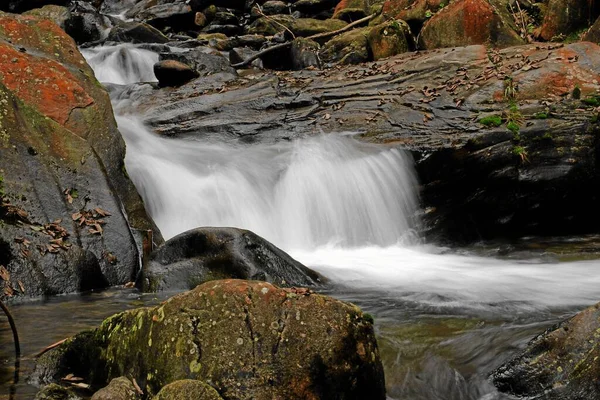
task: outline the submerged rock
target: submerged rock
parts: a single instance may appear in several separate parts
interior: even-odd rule
[[[224,280],[207,282],[191,291],[175,296],[159,306],[123,312],[105,320],[95,331],[80,334],[40,357],[34,375],[38,381],[58,379],[66,372],[75,373],[95,385],[103,385],[113,377],[129,376],[134,378],[147,395],[156,395],[165,385],[183,379],[199,380],[209,384],[223,397],[242,399],[265,398],[362,399],[385,399],[383,370],[370,318],[355,306],[303,289],[282,289],[265,282]]]
[[[491,374],[491,379],[499,390],[519,397],[536,398],[551,400],[600,399],[600,388],[598,384],[600,377],[600,346],[600,304],[596,304],[571,318],[549,329],[529,342],[525,350],[513,360],[507,362]]]
[[[270,281],[281,286],[316,286],[324,283],[320,275],[306,267],[272,244],[252,232],[235,228],[198,228],[183,233],[169,240],[152,254],[139,285],[144,291],[187,290],[209,280],[231,278]]]

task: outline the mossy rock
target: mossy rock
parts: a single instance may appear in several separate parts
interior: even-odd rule
[[[81,399],[72,389],[53,383],[43,387],[35,396],[34,400],[79,400]]]
[[[337,63],[345,65],[350,64],[358,64],[369,60],[370,58],[367,36],[371,28],[359,28],[344,33],[328,41],[323,47],[320,52],[320,57],[324,63]]]
[[[403,21],[394,21],[378,25],[371,28],[367,37],[370,50],[374,60],[385,58],[409,51],[409,44],[407,38],[409,34],[408,28]]]
[[[334,18],[349,22],[355,21],[364,17],[368,14],[369,10],[369,2],[366,0],[341,0],[337,5],[334,11],[333,19]]]
[[[65,28],[65,22],[69,19],[71,15],[68,8],[64,6],[50,4],[42,7],[25,12],[24,15],[29,15],[37,17],[43,19],[49,19],[57,25],[64,30]]]
[[[179,380],[164,386],[153,400],[224,400],[215,389],[203,382],[196,380],[185,379],[187,380]]]
[[[139,400],[141,398],[134,385],[127,377],[118,377],[110,381],[109,385],[99,390],[92,396],[91,400]]]
[[[282,289],[265,282],[235,280],[209,281],[193,290],[170,298],[160,306],[127,311],[107,318],[96,331],[81,334],[40,357],[36,371],[37,376],[65,376],[48,370],[49,364],[62,372],[73,371],[95,385],[104,385],[111,377],[133,376],[147,395],[155,395],[167,384],[184,379],[194,379],[209,383],[222,395],[226,393],[228,398],[247,399],[258,398],[385,399],[383,370],[371,322],[356,306],[302,289]]]

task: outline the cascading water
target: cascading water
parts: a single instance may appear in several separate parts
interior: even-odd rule
[[[418,243],[413,232],[417,208],[415,180],[410,158],[400,150],[360,143],[347,134],[330,134],[288,142],[246,145],[208,140],[162,138],[150,131],[131,110],[126,91],[113,91],[113,100],[120,129],[127,143],[126,167],[149,211],[166,238],[198,226],[236,226],[252,230],[283,248],[300,261],[322,273],[340,286],[335,295],[354,301],[376,314],[390,396],[406,399],[504,399],[486,383],[485,374],[530,337],[577,307],[591,304],[598,300],[600,270],[596,261],[563,263],[543,261],[538,258],[516,261],[450,253],[446,250]],[[101,81],[120,85],[153,80],[152,65],[157,59],[157,54],[128,45],[87,50],[83,53]],[[402,329],[417,324],[423,330],[432,325],[436,336],[447,318],[472,327],[460,336],[443,336],[445,345],[462,354],[454,355],[454,366],[428,354],[401,359],[407,336]],[[424,362],[411,370],[417,359]]]

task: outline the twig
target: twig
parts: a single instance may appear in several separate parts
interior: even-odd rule
[[[35,355],[35,358],[39,357],[48,351],[56,347],[57,347],[63,343],[68,339],[66,338],[61,340],[46,347],[39,352]]]
[[[20,351],[20,347],[18,334],[15,322],[10,312],[3,302],[1,300],[0,302],[0,307],[3,311],[7,317],[9,323],[13,334],[15,349],[16,356],[17,360],[19,358],[21,353]]]
[[[306,37],[306,39],[314,40],[326,38],[337,35],[352,29],[356,26],[368,21],[375,17],[376,14],[372,14],[369,16],[365,17],[347,25],[343,28],[334,31],[321,33]],[[243,61],[239,63],[231,65],[235,68],[240,68],[244,67],[248,65],[255,60],[271,52],[276,50],[285,48],[291,45],[293,43],[291,41],[272,46],[265,49],[257,53]]]
[[[272,18],[269,16],[265,15],[263,11],[261,6],[258,4],[256,4],[257,9],[259,14],[260,15],[265,18],[269,21],[274,23],[280,26],[290,33],[295,40],[296,36],[295,35],[288,27]]]

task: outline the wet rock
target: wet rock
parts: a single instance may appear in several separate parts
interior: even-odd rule
[[[240,35],[242,36],[237,36],[214,41],[211,46],[218,50],[223,51],[228,51],[233,49],[237,47],[248,47],[257,50],[261,48],[266,41],[265,37],[261,35]]]
[[[328,11],[336,6],[337,0],[296,0],[292,6],[294,11],[298,11],[304,15],[314,16],[324,11]]]
[[[229,25],[220,25],[215,23],[211,23],[201,31],[210,34],[220,33],[229,36],[234,36],[239,34],[243,31],[241,26],[237,25],[227,24]]]
[[[408,27],[404,26],[402,21],[394,21],[382,24],[372,27],[369,31],[367,38],[370,50],[374,60],[385,58],[409,51],[409,44],[407,38],[409,35],[409,31]]]
[[[219,1],[211,0],[190,0],[189,4],[191,5],[194,11],[201,11],[207,8],[212,5],[218,4],[219,7],[232,9],[236,10],[241,11],[245,10],[246,6],[246,0],[217,0]]]
[[[315,42],[309,39],[301,38],[296,38],[291,45],[291,53],[293,68],[299,70],[311,67],[320,68],[321,65],[319,57],[319,52],[320,46]]]
[[[321,60],[325,63],[338,63],[344,65],[353,64],[357,64],[368,61],[370,57],[369,51],[368,38],[369,28],[359,28],[341,34],[328,41],[323,47],[320,52]]]
[[[16,13],[21,13],[26,11],[43,7],[49,5],[55,5],[66,6],[69,2],[69,0],[5,0],[0,3],[0,11],[6,11]]]
[[[4,244],[3,264],[10,272],[10,281],[5,281],[2,296],[15,295],[37,296],[87,290],[131,281],[138,269],[138,250],[129,225],[142,229],[152,229],[152,224],[146,214],[142,202],[123,169],[125,145],[116,127],[109,98],[80,54],[74,41],[52,22],[31,17],[0,13],[0,84],[0,103],[4,105],[0,122],[0,168],[3,184],[0,205],[0,243]]]
[[[369,10],[369,3],[365,0],[341,0],[337,5],[334,12],[333,17],[339,19],[349,22],[355,21],[359,19],[364,18],[367,14]]]
[[[551,400],[582,399],[593,399],[600,398],[600,389],[597,383],[600,376],[600,366],[596,361],[600,356],[600,351],[598,346],[600,327],[600,305],[597,304],[577,314],[573,317],[553,327],[530,341],[524,351],[515,358],[505,363],[491,374],[491,379],[499,390],[519,397],[540,398]]]
[[[76,394],[73,390],[57,384],[53,383],[43,387],[35,396],[34,400],[79,400],[82,398]]]
[[[244,61],[257,53],[258,52],[247,47],[241,48],[235,48],[229,51],[229,59],[231,64],[233,65]],[[252,67],[261,69],[263,66],[262,60],[260,58],[255,60],[250,64]]]
[[[139,400],[141,398],[132,382],[127,377],[119,377],[111,380],[109,384],[95,393],[90,400]]]
[[[426,49],[431,49],[479,44],[491,44],[497,47],[505,47],[523,44],[523,41],[512,28],[509,23],[498,14],[492,5],[485,0],[458,0],[451,3],[437,13],[425,23],[419,35],[419,47]]]
[[[153,400],[224,400],[215,389],[202,381],[187,379],[185,380],[179,380],[164,386]]]
[[[172,60],[162,60],[154,65],[153,69],[160,86],[166,87],[167,86],[179,86],[189,81],[198,77],[199,73],[194,69],[188,65],[178,61]]]
[[[266,15],[286,14],[290,12],[290,7],[285,2],[277,0],[271,0],[266,2],[262,6],[262,12]]]
[[[540,37],[545,40],[561,40],[573,32],[584,29],[590,26],[600,14],[600,4],[596,1],[558,0],[549,0],[540,31]]]
[[[166,43],[170,40],[158,30],[148,24],[136,22],[123,22],[113,28],[112,28],[107,38],[108,41],[138,43]]]
[[[250,25],[248,29],[248,33],[253,34],[270,35],[270,36],[286,32],[286,28],[290,30],[295,36],[305,37],[321,33],[330,32],[343,28],[347,23],[336,19],[320,20],[309,18],[297,18],[287,15],[278,15],[276,16],[259,18]]]
[[[136,20],[143,21],[160,30],[169,27],[176,29],[178,31],[183,31],[187,29],[190,29],[197,25],[195,22],[196,13],[194,13],[189,5],[184,3],[171,3],[169,4],[160,4],[144,9],[135,15]]]
[[[188,65],[201,76],[205,76],[222,73],[237,76],[236,70],[231,67],[229,62],[225,57],[220,54],[207,53],[205,48],[195,48],[185,52],[165,53],[161,53],[159,57],[160,61],[167,60],[174,60]]]
[[[98,12],[94,6],[84,1],[72,1],[69,8],[70,16],[65,22],[64,29],[68,35],[72,37],[78,44],[89,42],[97,41],[104,38],[105,32],[111,25],[110,20]]]
[[[197,27],[202,28],[208,23],[207,17],[201,12],[196,12],[194,18],[194,23]]]
[[[151,259],[144,272],[140,285],[144,291],[187,290],[209,280],[227,278],[261,280],[284,286],[316,286],[322,284],[323,280],[320,275],[304,266],[266,240],[249,231],[233,228],[198,228],[181,234],[171,239],[153,253]]]
[[[361,312],[359,307],[301,289],[282,289],[265,282],[226,280],[208,282],[190,291],[174,297],[157,307],[137,309],[118,314],[104,321],[97,330],[78,335],[40,357],[34,376],[57,376],[51,371],[76,371],[89,382],[100,384],[116,376],[133,376],[148,396],[155,395],[167,384],[184,379],[192,379],[209,382],[220,395],[238,399],[277,398],[353,399],[358,398],[385,399],[383,370],[370,318]]]

